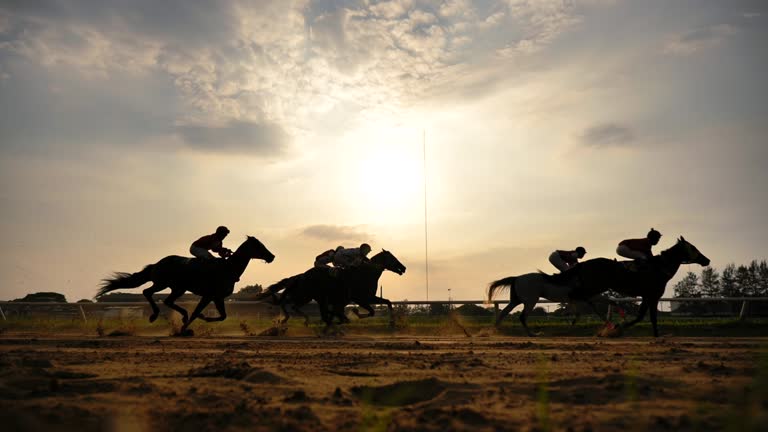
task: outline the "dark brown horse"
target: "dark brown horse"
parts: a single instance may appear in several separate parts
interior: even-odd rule
[[[650,309],[650,317],[654,337],[658,337],[657,318],[658,301],[663,296],[667,283],[676,274],[681,264],[695,263],[707,267],[711,261],[681,236],[675,245],[653,257],[637,269],[628,270],[628,264],[636,264],[631,261],[618,261],[606,258],[597,258],[585,261],[562,273],[545,277],[549,282],[562,285],[569,285],[573,287],[569,294],[572,300],[588,301],[597,295],[612,289],[623,295],[634,297],[641,297],[642,301],[636,318],[623,326],[625,328],[633,326],[644,318],[646,312]]]
[[[158,318],[159,309],[151,295],[170,287],[172,292],[163,301],[166,306],[177,311],[182,315],[183,325],[181,333],[185,331],[193,320],[198,317],[208,322],[226,320],[224,299],[233,293],[235,284],[246,269],[251,259],[262,259],[271,264],[275,257],[257,238],[249,236],[228,259],[207,259],[191,258],[173,255],[168,256],[136,273],[115,272],[112,278],[104,279],[96,298],[116,289],[135,288],[152,281],[153,285],[143,291],[153,311],[149,318],[150,323]],[[174,303],[186,291],[199,295],[201,299],[190,317],[185,309]],[[203,309],[213,301],[219,313],[219,317],[205,317],[202,313]]]
[[[305,325],[309,318],[299,309],[314,299],[318,304],[323,321],[330,327],[335,316],[342,323],[349,321],[344,314],[344,308],[350,303],[356,303],[367,311],[367,315],[361,315],[356,309],[352,310],[360,319],[375,315],[373,304],[386,304],[389,308],[391,325],[393,323],[392,306],[390,300],[376,296],[379,278],[386,269],[401,276],[407,269],[390,251],[383,250],[368,261],[356,267],[336,270],[331,268],[313,268],[301,274],[286,278],[267,288],[263,297],[272,296],[281,307],[283,312],[282,324],[290,318],[287,309],[288,304],[297,313],[305,317]],[[282,290],[281,296],[276,295]]]

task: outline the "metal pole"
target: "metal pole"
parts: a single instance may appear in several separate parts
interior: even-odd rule
[[[426,295],[426,300],[429,301],[429,276],[428,253],[428,248],[427,209],[427,178],[426,151],[426,132],[427,131],[423,130],[423,160],[424,182],[424,212],[425,254]]]
[[[7,321],[6,317],[1,307],[0,308],[0,315],[4,321]]]
[[[748,314],[748,300],[743,300],[739,316],[739,320],[744,320],[747,318]]]
[[[87,323],[87,320],[86,315],[82,306],[83,305],[79,305],[79,309],[84,322]]]

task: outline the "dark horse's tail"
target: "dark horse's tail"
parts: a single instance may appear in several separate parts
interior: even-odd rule
[[[489,303],[492,301],[497,289],[505,290],[514,286],[517,276],[513,276],[494,281],[491,283],[488,289],[488,295],[487,299]],[[514,296],[516,295],[513,289],[510,295]]]
[[[271,297],[275,303],[277,300],[277,293],[288,288],[292,286],[297,279],[301,276],[301,274],[282,279],[282,280],[268,287],[260,294],[255,298],[255,301],[261,301],[267,298]]]
[[[154,265],[150,264],[139,272],[135,273],[115,272],[112,278],[104,279],[99,290],[96,295],[96,299],[107,293],[118,289],[127,288],[136,288],[149,281],[150,281],[152,270]]]

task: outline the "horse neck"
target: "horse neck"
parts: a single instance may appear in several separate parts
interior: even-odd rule
[[[227,261],[228,266],[234,275],[239,276],[243,274],[249,263],[251,258],[248,256],[244,250],[244,247],[241,245],[232,255]]]
[[[668,277],[670,279],[674,276],[679,269],[680,266],[684,261],[680,254],[676,252],[675,247],[673,247],[660,253],[659,259],[661,263],[661,267],[663,271]]]
[[[368,275],[375,276],[377,280],[381,275],[385,269],[385,265],[372,261],[367,262],[360,267],[364,270],[364,273],[367,277]]]

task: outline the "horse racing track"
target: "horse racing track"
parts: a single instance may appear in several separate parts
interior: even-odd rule
[[[612,340],[567,337],[533,339],[493,335],[486,337],[350,337],[210,338],[130,337],[100,338],[66,337],[37,339],[6,337],[0,338],[0,420],[3,430],[136,430],[140,431],[173,430],[329,430],[333,431],[394,430],[444,431],[449,430],[571,430],[575,431],[646,430],[756,430],[767,422],[768,372],[764,338],[629,338]]]

